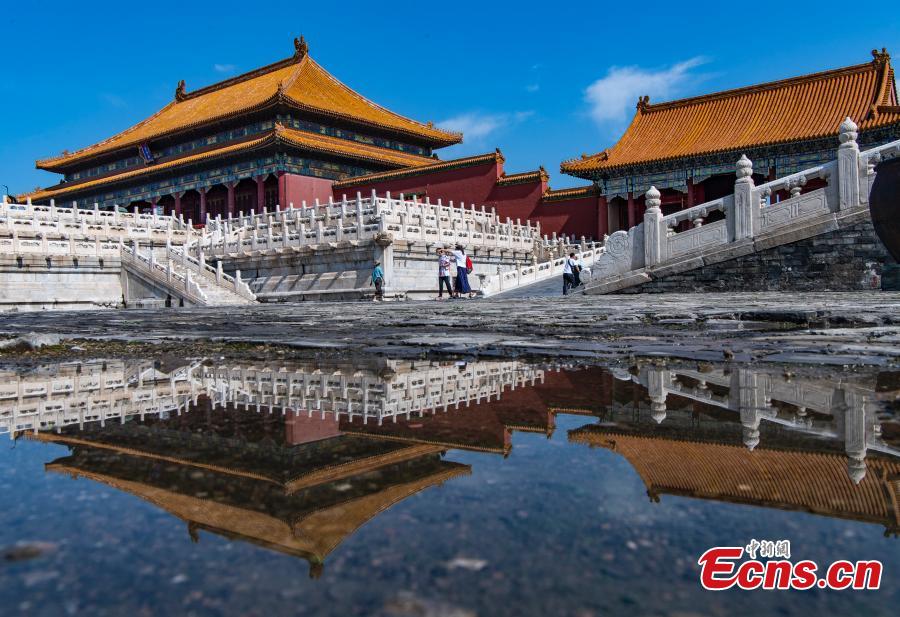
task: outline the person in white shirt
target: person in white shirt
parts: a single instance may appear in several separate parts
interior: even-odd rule
[[[467,258],[462,245],[457,244],[453,253],[456,263],[456,289],[455,287],[456,296],[459,297],[463,294],[471,294],[471,289],[468,280]]]
[[[570,289],[576,286],[575,272],[578,267],[575,257],[575,253],[573,252],[565,259],[563,271],[563,295],[567,295]]]

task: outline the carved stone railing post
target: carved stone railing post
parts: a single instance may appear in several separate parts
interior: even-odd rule
[[[752,162],[743,154],[736,165],[736,173],[737,179],[735,183],[734,200],[734,240],[737,241],[754,237],[758,228],[759,210],[759,201],[754,199],[754,182],[752,178],[753,169]]]
[[[667,413],[667,401],[668,389],[671,385],[672,379],[672,374],[668,369],[664,368],[649,367],[646,374],[647,382],[647,390],[651,403],[651,417],[659,424],[665,420]]]
[[[843,210],[860,206],[859,175],[859,165],[860,151],[856,141],[858,134],[858,126],[848,117],[840,124],[839,133],[840,145],[838,149],[838,174],[839,196],[839,209]]]
[[[662,262],[662,243],[666,236],[662,228],[661,193],[652,185],[645,195],[645,199],[647,208],[644,215],[644,237],[645,266],[650,267]]]

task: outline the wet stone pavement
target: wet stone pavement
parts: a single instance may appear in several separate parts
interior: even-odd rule
[[[0,338],[45,334],[63,338],[129,341],[222,341],[283,345],[301,349],[405,355],[464,354],[470,356],[511,356],[578,357],[596,361],[650,356],[705,360],[731,360],[739,362],[807,362],[836,365],[893,364],[900,355],[900,292],[799,294],[776,293],[649,295],[428,302],[390,303],[308,303],[218,308],[5,314],[0,319]]]
[[[393,304],[317,304],[245,308],[4,315],[0,325],[0,495],[0,600],[4,615],[373,615],[386,617],[671,615],[894,615],[900,596],[900,370],[897,366],[900,297],[884,294],[747,295],[584,298]],[[700,584],[699,555],[713,546],[742,546],[754,540],[789,540],[792,561],[880,560],[884,568],[880,590],[705,591]]]

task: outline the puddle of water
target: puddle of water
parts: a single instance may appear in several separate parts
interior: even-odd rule
[[[8,614],[215,614],[406,615],[809,614],[811,610],[894,614],[900,559],[900,429],[895,412],[900,383],[897,373],[718,366],[558,367],[515,361],[435,362],[380,359],[357,362],[272,364],[202,361],[177,364],[113,360],[50,365],[0,374],[0,430],[11,439],[0,447],[0,601]],[[699,585],[698,557],[711,546],[741,546],[753,539],[790,540],[793,560],[879,559],[885,568],[879,591],[707,592]]]

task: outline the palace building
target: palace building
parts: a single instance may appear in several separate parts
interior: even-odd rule
[[[633,121],[616,144],[596,154],[562,162],[561,172],[593,181],[599,190],[599,235],[634,226],[643,220],[644,194],[652,185],[661,191],[664,215],[733,193],[736,160],[744,153],[753,163],[755,181],[770,181],[829,161],[834,158],[839,124],[849,115],[859,126],[859,144],[864,149],[900,138],[900,116],[894,75],[888,52],[873,50],[871,62],[752,86],[668,102],[651,104],[647,96],[640,97]]]
[[[365,174],[434,164],[433,149],[461,142],[463,136],[400,116],[366,99],[336,79],[310,57],[308,46],[302,37],[296,40],[293,56],[233,78],[189,92],[181,80],[171,102],[155,114],[124,131],[91,146],[35,162],[38,168],[63,174],[63,182],[29,195],[33,202],[81,206],[161,208],[163,212],[179,214],[199,224],[209,216],[235,214],[331,195],[331,182]]]
[[[542,233],[598,239],[642,222],[645,192],[653,185],[660,190],[664,215],[732,193],[737,159],[745,153],[753,163],[755,182],[770,181],[833,159],[839,125],[848,115],[859,125],[859,145],[864,149],[900,138],[900,111],[889,53],[873,50],[872,61],[857,65],[675,101],[651,104],[648,96],[640,97],[633,121],[618,142],[600,153],[562,162],[561,172],[592,182],[584,186],[553,191],[544,168],[507,174],[501,151],[440,161],[433,150],[461,142],[463,136],[400,116],[364,98],[334,78],[310,57],[308,47],[301,37],[292,57],[190,93],[180,81],[173,101],[151,117],[110,138],[87,148],[38,161],[36,167],[65,175],[61,183],[28,195],[36,204],[55,200],[57,205],[155,207],[201,224],[208,218],[362,195],[391,193],[436,202],[493,207],[501,218],[540,223]],[[816,189],[821,180],[811,180],[804,190]],[[776,192],[773,202],[787,196]]]

